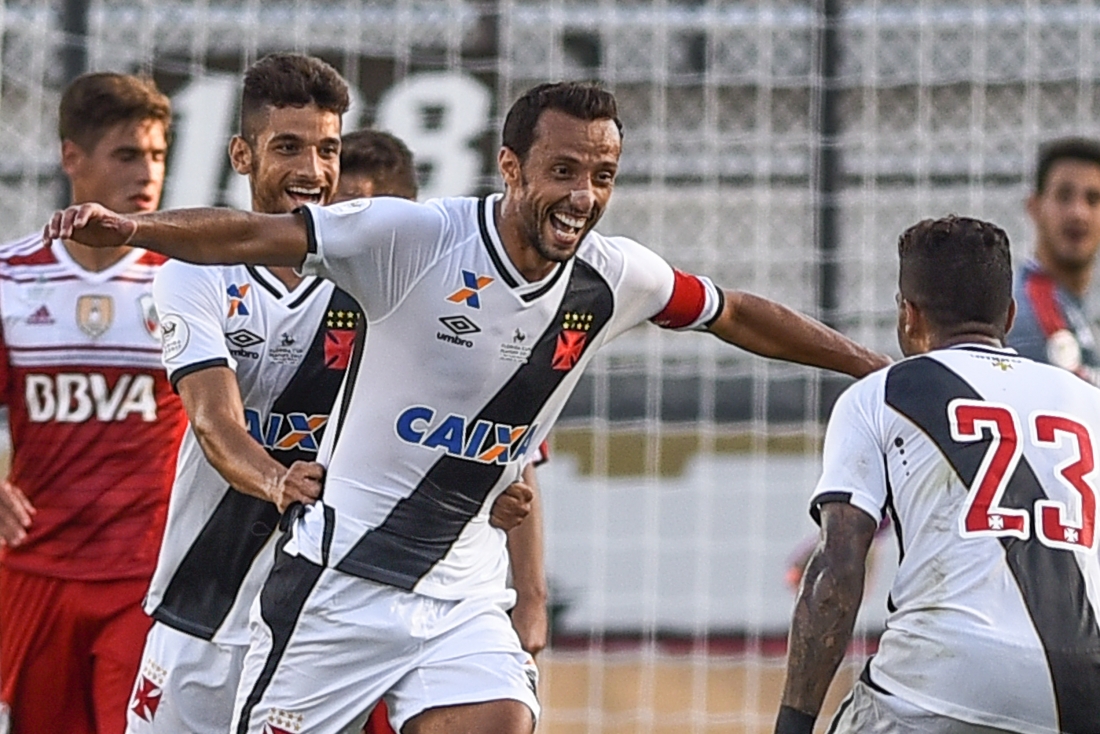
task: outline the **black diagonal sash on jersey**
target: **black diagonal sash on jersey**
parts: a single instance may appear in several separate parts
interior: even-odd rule
[[[1049,548],[1033,537],[1025,540],[1006,536],[1000,539],[1009,565],[1044,649],[1050,667],[1061,730],[1069,734],[1095,734],[1100,728],[1100,632],[1087,596],[1085,583],[1072,551]],[[948,416],[948,403],[955,398],[983,399],[966,381],[941,363],[928,357],[905,361],[891,368],[886,381],[886,403],[924,431],[949,461],[966,486],[971,487],[992,438],[969,442],[956,442],[952,439]],[[1047,497],[1026,458],[1022,457],[1002,497],[1006,506],[1031,510],[1036,500]]]
[[[480,510],[489,492],[502,476],[503,465],[442,456],[428,471],[412,493],[398,502],[386,519],[366,534],[337,566],[340,571],[371,580],[409,590],[444,557],[469,522]],[[574,267],[557,313],[537,342],[526,364],[520,367],[477,416],[467,422],[471,428],[479,420],[516,426],[530,424],[569,371],[553,369],[553,360],[565,314],[590,314],[592,318],[582,350],[586,352],[610,319],[614,304],[612,291],[604,279],[588,264],[578,259],[574,261]]]
[[[166,589],[162,600],[153,614],[154,619],[192,635],[209,640],[225,620],[256,557],[279,523],[279,512],[271,502],[228,489],[181,562]],[[333,337],[326,318],[321,322],[300,366],[270,409],[273,414],[329,415],[347,366],[330,365]],[[343,291],[335,289],[325,314],[342,313],[349,333],[362,318],[358,304]],[[273,458],[288,467],[296,461],[313,461],[317,455],[297,445],[287,450],[267,450]],[[316,441],[320,441],[323,426],[314,433]]]

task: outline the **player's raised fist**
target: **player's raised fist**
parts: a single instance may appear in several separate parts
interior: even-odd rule
[[[531,511],[534,494],[531,488],[523,482],[514,482],[498,497],[491,508],[490,519],[491,525],[507,532],[516,527],[526,518]]]
[[[55,239],[67,239],[93,247],[115,247],[127,245],[136,233],[137,223],[133,218],[114,212],[99,204],[86,203],[77,205],[55,212],[43,233],[43,239],[47,244]]]
[[[271,497],[280,512],[284,512],[288,506],[298,501],[304,505],[311,505],[321,496],[325,467],[315,462],[308,462],[298,461],[293,463],[280,480]]]

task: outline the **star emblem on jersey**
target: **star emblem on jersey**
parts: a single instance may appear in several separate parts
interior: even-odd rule
[[[559,371],[567,371],[572,369],[578,362],[583,352],[588,332],[591,327],[593,319],[592,314],[587,314],[568,312],[563,317],[562,331],[559,335],[552,359],[552,369]]]
[[[151,660],[147,660],[138,679],[132,699],[130,709],[136,716],[148,722],[152,722],[161,701],[163,686],[167,676],[167,671],[162,667]]]
[[[299,713],[285,711],[273,708],[269,710],[263,730],[264,734],[296,734],[302,731],[304,723],[304,716]]]
[[[239,286],[235,284],[231,284],[227,289],[227,294],[229,297],[229,317],[238,316],[247,316],[250,312],[244,300],[250,289],[250,284],[244,284]]]
[[[461,270],[464,287],[447,296],[447,301],[454,303],[465,303],[469,308],[480,309],[480,302],[479,293],[493,282],[494,278],[487,276],[480,276],[471,271]]]
[[[330,329],[354,329],[361,315],[358,311],[349,310],[329,309],[326,314],[325,323],[326,327]]]
[[[76,308],[76,317],[79,328],[90,337],[95,338],[99,337],[109,329],[113,321],[113,300],[111,296],[103,295],[83,295],[78,298]]]

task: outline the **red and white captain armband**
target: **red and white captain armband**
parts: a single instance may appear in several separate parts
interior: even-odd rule
[[[674,278],[672,294],[665,308],[650,320],[655,324],[663,328],[682,330],[706,329],[721,315],[725,300],[723,292],[707,277],[693,275],[673,268]]]

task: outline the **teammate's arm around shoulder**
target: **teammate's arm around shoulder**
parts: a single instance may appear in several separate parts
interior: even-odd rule
[[[889,364],[891,359],[856,343],[822,323],[769,299],[741,291],[726,290],[723,309],[709,327],[711,332],[725,341],[762,356],[819,367],[860,377]]]
[[[294,502],[311,504],[320,496],[324,471],[322,465],[312,462],[296,462],[288,469],[270,457],[260,444],[249,435],[244,422],[244,410],[235,374],[228,367],[216,366],[187,374],[178,380],[177,388],[194,433],[207,459],[231,486],[240,492],[273,502],[281,512]]]
[[[232,264],[236,263],[297,266],[304,261],[308,248],[306,224],[302,214],[269,215],[218,208],[191,208],[136,215],[121,215],[98,204],[73,205],[55,213],[45,228],[43,236],[47,242],[57,238],[69,239],[93,247],[115,247],[129,245],[146,248],[180,260],[201,264]]]

